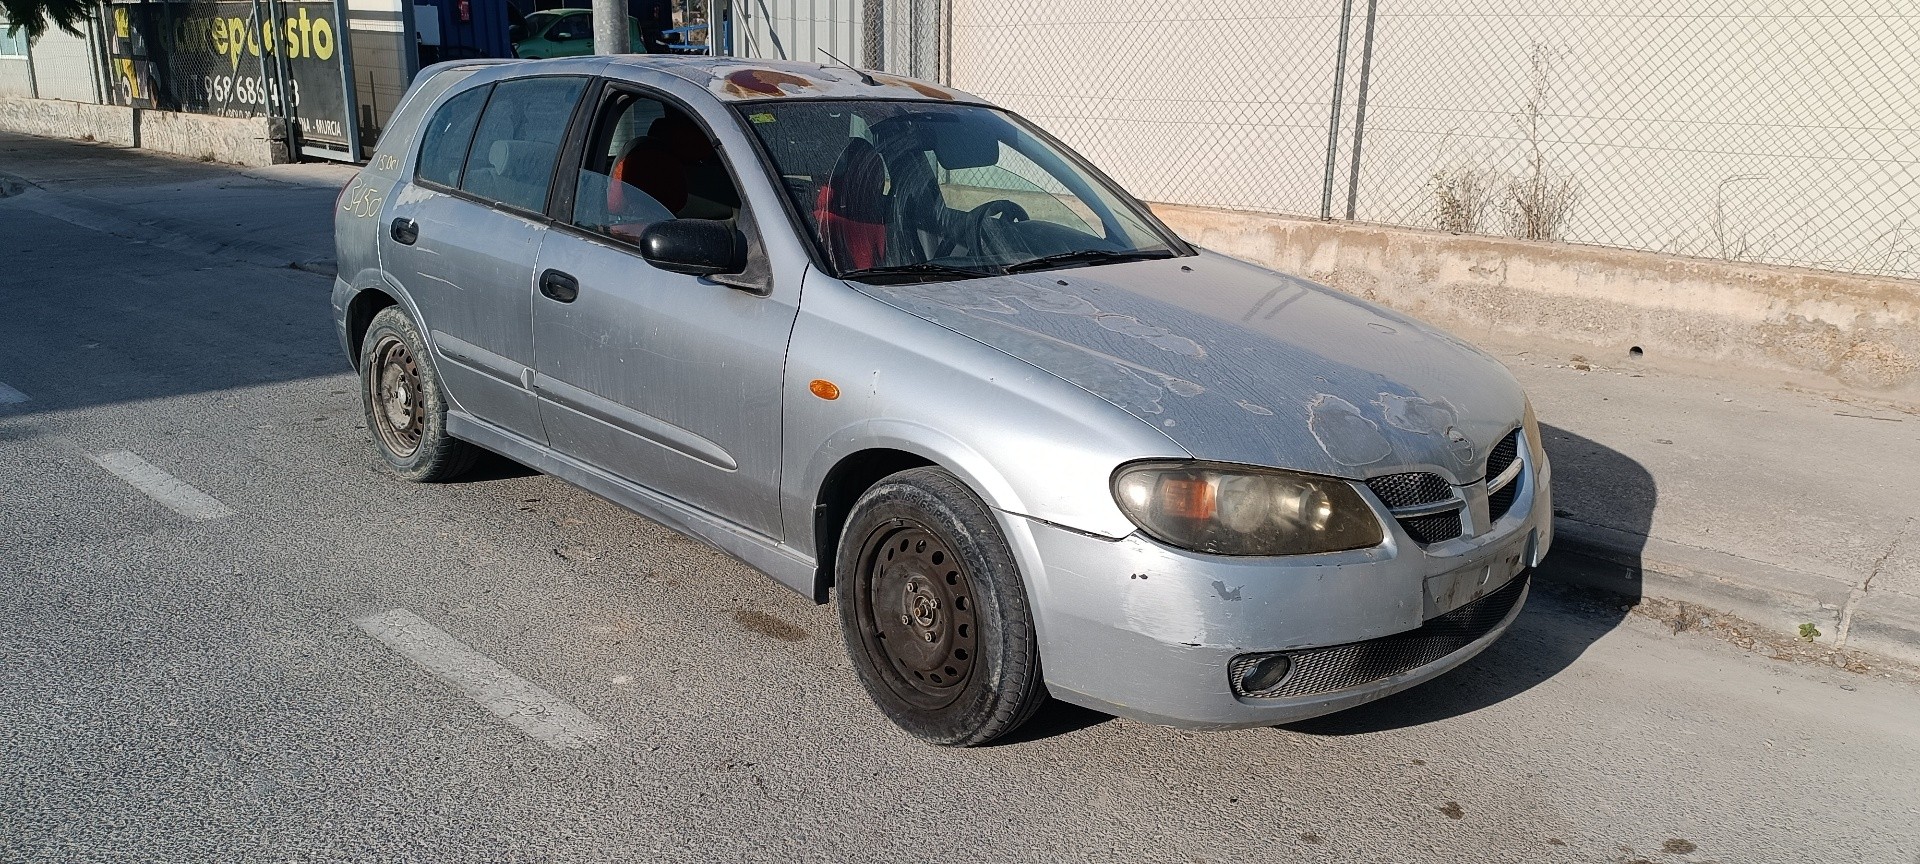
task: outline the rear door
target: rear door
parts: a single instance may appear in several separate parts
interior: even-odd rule
[[[574,186],[556,206],[554,228],[542,245],[537,270],[544,291],[534,297],[535,383],[552,448],[768,536],[779,533],[780,404],[786,351],[797,309],[797,285],[774,291],[751,212],[742,205],[737,178],[705,127],[679,104],[656,93],[625,83],[607,86],[568,178]],[[708,278],[672,273],[648,264],[633,245],[648,224],[681,217],[731,222],[746,234],[750,248],[748,270],[740,276]]]
[[[544,215],[560,144],[589,78],[582,76],[539,76],[510,79],[461,91],[439,104],[424,127],[414,173],[390,199],[383,219],[382,258],[386,271],[399,281],[417,306],[423,333],[432,345],[443,384],[457,406],[478,418],[536,442],[546,441],[531,386],[533,266],[549,222]]]

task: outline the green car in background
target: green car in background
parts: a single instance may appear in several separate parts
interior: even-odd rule
[[[555,9],[535,12],[526,16],[524,23],[513,27],[510,31],[516,57],[538,59],[589,55],[593,53],[593,30],[591,9]],[[630,45],[634,46],[635,53],[644,53],[644,42],[637,20],[628,17]]]

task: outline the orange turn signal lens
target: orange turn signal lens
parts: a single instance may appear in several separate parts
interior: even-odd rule
[[[840,389],[833,383],[823,379],[813,379],[809,384],[809,389],[812,394],[822,399],[831,401],[840,397]]]
[[[1216,511],[1216,501],[1213,484],[1203,477],[1164,476],[1159,482],[1160,511],[1168,516],[1198,520],[1212,519]]]

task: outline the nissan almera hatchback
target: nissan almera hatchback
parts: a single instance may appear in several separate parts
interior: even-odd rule
[[[835,596],[854,670],[883,713],[913,734],[938,744],[978,745],[1017,728],[1049,696],[1116,714],[1199,729],[1275,724],[1352,707],[1439,675],[1487,647],[1516,617],[1551,536],[1548,467],[1525,394],[1494,359],[1424,324],[1306,281],[1192,247],[1074,152],[1018,117],[959,91],[903,78],[810,65],[706,58],[592,57],[437,65],[423,73],[338,207],[335,322],[361,377],[368,424],[377,451],[400,477],[427,482],[456,476],[483,447],[573,483],[722,549],[817,602]]]

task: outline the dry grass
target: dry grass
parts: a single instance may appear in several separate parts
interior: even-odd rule
[[[1487,217],[1497,198],[1501,180],[1497,173],[1469,165],[1457,165],[1435,171],[1429,178],[1428,191],[1432,201],[1435,226],[1441,230],[1457,234],[1482,233],[1487,226]]]
[[[1563,239],[1568,219],[1579,196],[1577,180],[1559,172],[1551,166],[1544,151],[1543,119],[1548,115],[1553,83],[1553,65],[1562,51],[1544,43],[1534,43],[1529,50],[1529,95],[1515,119],[1523,134],[1527,149],[1526,174],[1508,181],[1502,205],[1508,234],[1521,239],[1540,240]]]

